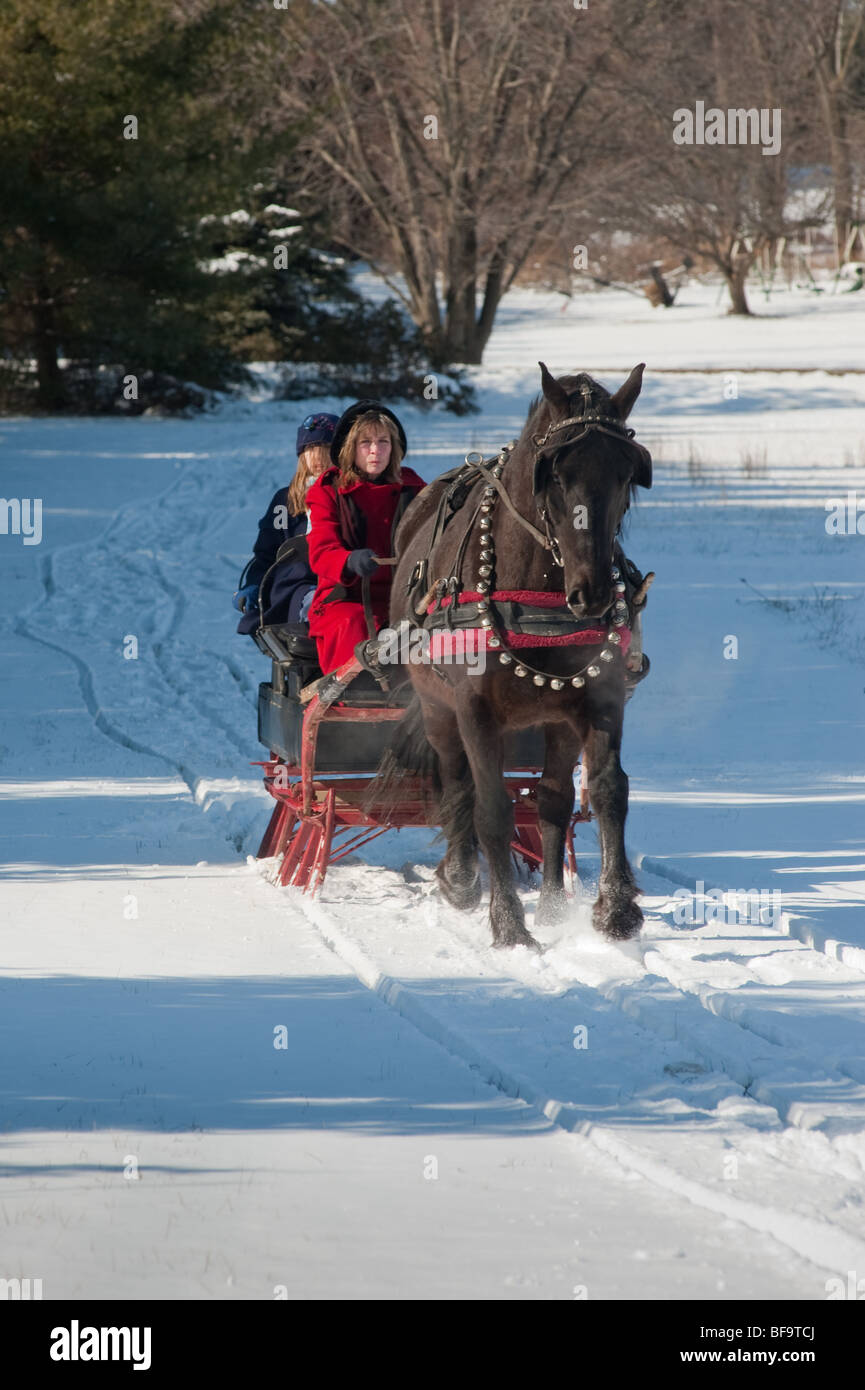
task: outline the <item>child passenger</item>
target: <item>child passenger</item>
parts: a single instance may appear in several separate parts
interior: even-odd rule
[[[339,418],[327,412],[306,416],[297,431],[296,444],[298,458],[296,471],[289,486],[277,490],[260,521],[252,558],[241,576],[241,584],[232,601],[242,615],[236,631],[253,635],[259,625],[295,624],[306,621],[316,584],[316,576],[309,564],[306,543],[300,543],[294,554],[277,567],[265,589],[266,607],[262,615],[259,611],[259,588],[262,580],[275,561],[279,548],[290,537],[304,537],[308,527],[307,502],[310,487],[330,463],[329,447]]]

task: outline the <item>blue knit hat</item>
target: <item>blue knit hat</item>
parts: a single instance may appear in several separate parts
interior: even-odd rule
[[[317,413],[306,416],[298,428],[296,444],[298,457],[307,448],[316,444],[329,445],[332,440],[339,417],[333,414],[325,413]]]

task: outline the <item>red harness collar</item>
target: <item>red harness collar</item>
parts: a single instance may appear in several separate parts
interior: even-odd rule
[[[609,628],[589,627],[565,634],[548,636],[533,635],[504,629],[502,633],[509,647],[518,648],[545,647],[560,647],[574,645],[600,645],[606,642],[610,630],[619,633],[621,653],[627,654],[631,639],[631,632],[626,623]],[[497,590],[487,595],[474,591],[461,591],[457,597],[458,605],[476,603],[482,600],[530,604],[537,607],[567,609],[565,592],[514,590]],[[449,595],[428,606],[427,611],[431,615],[436,609],[449,607],[452,601]],[[489,629],[472,628],[479,640],[493,635]],[[437,642],[447,637],[448,629],[429,634]],[[486,648],[488,642],[477,640],[476,647]],[[460,626],[459,631],[463,633],[470,629]]]

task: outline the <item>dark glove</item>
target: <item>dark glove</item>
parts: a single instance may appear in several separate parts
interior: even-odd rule
[[[346,563],[346,568],[352,573],[361,578],[371,576],[378,567],[378,563],[371,548],[362,548],[351,552]]]
[[[244,587],[235,592],[233,599],[233,605],[242,613],[251,608],[256,606],[260,587],[256,584],[252,584]]]

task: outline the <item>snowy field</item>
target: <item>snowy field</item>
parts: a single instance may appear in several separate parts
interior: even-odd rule
[[[592,826],[577,832],[581,885],[568,925],[545,933],[543,955],[492,952],[485,908],[461,917],[431,887],[439,851],[426,831],[392,833],[369,846],[365,860],[332,869],[319,901],[274,888],[251,860],[271,810],[256,769],[256,685],[270,670],[249,639],[236,637],[230,599],[264,504],[291,470],[299,404],[235,403],[197,420],[0,419],[0,493],[44,500],[42,544],[0,534],[0,823],[5,863],[0,872],[0,1278],[42,1279],[43,1298],[640,1300],[823,1299],[865,1283],[865,535],[855,533],[856,502],[865,514],[865,295],[752,294],[756,321],[725,318],[714,288],[690,287],[667,313],[624,294],[511,294],[477,380],[483,413],[466,419],[403,409],[413,467],[430,479],[474,447],[490,452],[520,431],[542,357],[555,373],[585,367],[614,388],[638,360],[649,364],[632,423],[655,455],[655,483],[627,523],[626,550],[656,577],[645,622],[652,672],[627,708],[624,762],[632,783],[627,842],[639,868],[646,925],[636,943],[608,946],[588,925],[598,858]],[[829,534],[827,504],[852,494],[853,534]],[[763,914],[735,911],[745,893],[762,894]]]

